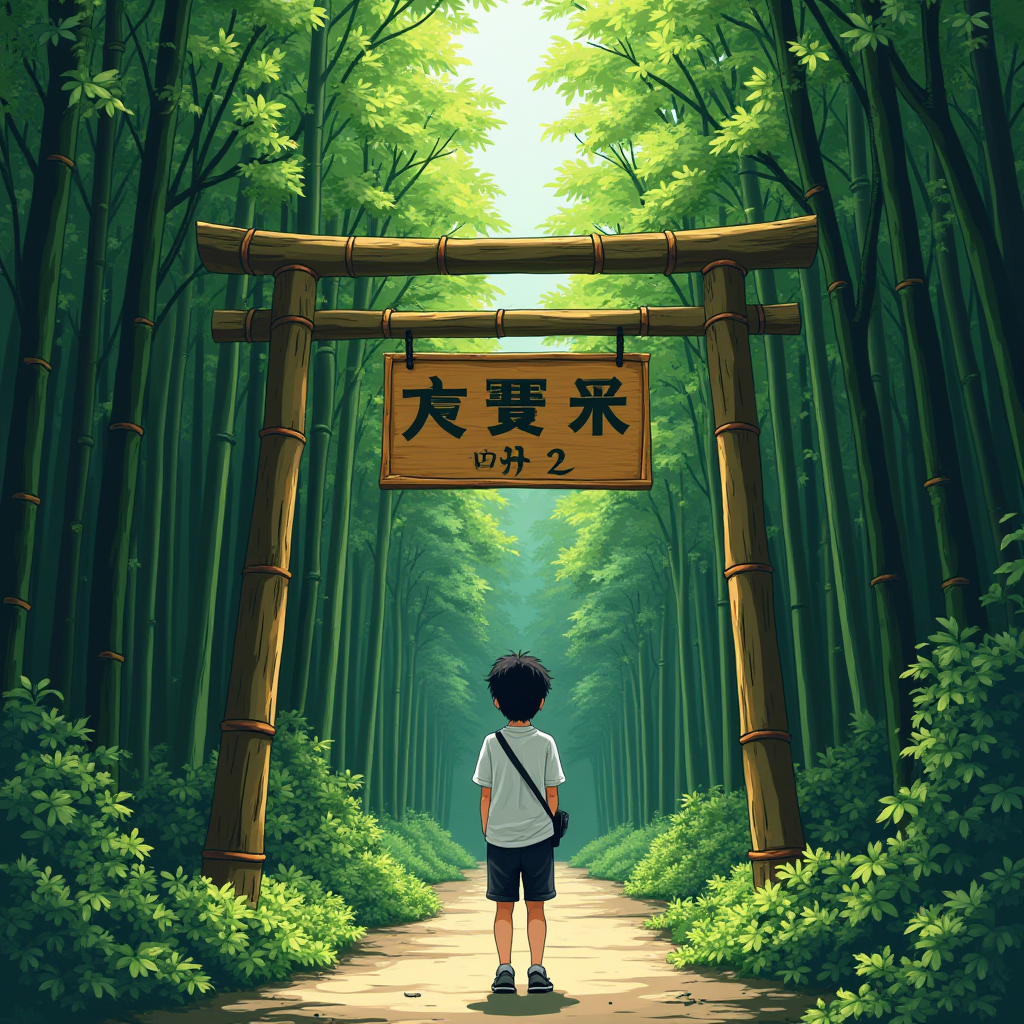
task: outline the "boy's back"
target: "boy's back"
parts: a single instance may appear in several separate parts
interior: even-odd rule
[[[545,902],[556,897],[552,816],[558,811],[558,787],[564,779],[554,739],[532,726],[531,719],[543,706],[551,687],[549,674],[539,660],[522,651],[498,658],[487,678],[493,704],[509,722],[500,735],[545,800],[550,814],[521,776],[495,734],[489,734],[483,742],[473,779],[481,788],[480,808],[482,829],[487,841],[487,898],[496,903],[494,932],[499,964],[491,989],[495,993],[515,994],[515,973],[511,964],[512,912],[520,892],[520,878],[527,911],[527,929],[531,958],[528,974],[530,993],[550,993],[554,987],[542,963],[546,935]]]
[[[524,782],[492,732],[484,739],[473,780],[477,784],[491,789],[490,805],[485,836],[487,843],[508,848],[525,847],[553,837],[553,827],[550,817]],[[501,732],[541,792],[547,787],[560,786],[565,780],[554,738],[532,726],[505,726]]]

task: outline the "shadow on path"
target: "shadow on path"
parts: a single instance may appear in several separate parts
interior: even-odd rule
[[[563,1008],[579,1004],[579,1000],[569,998],[558,992],[528,995],[491,994],[484,1001],[467,1004],[467,1009],[489,1015],[504,1016],[509,1017],[551,1015],[559,1013]]]

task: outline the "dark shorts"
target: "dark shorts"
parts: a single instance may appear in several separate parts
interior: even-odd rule
[[[498,902],[519,902],[519,880],[522,875],[523,896],[526,901],[546,901],[556,897],[554,877],[554,853],[550,838],[535,844],[523,847],[509,848],[487,844],[487,899]]]

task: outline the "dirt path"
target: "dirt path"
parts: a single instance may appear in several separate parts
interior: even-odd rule
[[[760,983],[742,982],[725,973],[678,971],[664,962],[671,945],[641,924],[656,906],[621,896],[621,886],[587,877],[585,870],[556,865],[557,899],[548,904],[549,931],[545,962],[555,986],[554,994],[530,997],[525,993],[528,958],[523,904],[516,907],[513,962],[521,995],[494,996],[488,991],[497,964],[492,935],[493,906],[484,897],[485,871],[467,871],[468,881],[437,886],[445,907],[441,916],[423,922],[374,931],[334,968],[254,992],[224,995],[183,1010],[150,1013],[141,1018],[147,1024],[359,1024],[398,1022],[470,1021],[486,1016],[501,1018],[553,1015],[595,1022],[620,1021],[623,1014],[645,1020],[796,1022],[813,998]]]

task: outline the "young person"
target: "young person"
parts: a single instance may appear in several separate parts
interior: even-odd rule
[[[527,974],[529,993],[550,993],[554,988],[542,963],[546,936],[545,901],[555,898],[553,836],[553,822],[503,750],[495,734],[489,734],[483,742],[473,779],[481,788],[481,822],[487,845],[487,898],[497,903],[494,930],[499,964],[491,991],[515,995],[515,976],[511,961],[513,905],[519,900],[520,875],[527,909],[527,932],[532,961]],[[554,739],[534,727],[530,721],[543,706],[551,686],[549,674],[539,660],[522,652],[497,658],[487,679],[493,704],[509,722],[500,732],[535,784],[545,794],[552,813],[558,810],[558,786],[565,781]]]

